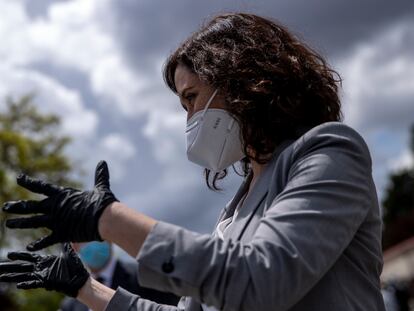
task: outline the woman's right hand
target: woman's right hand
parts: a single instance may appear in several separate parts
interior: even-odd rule
[[[25,252],[9,252],[8,257],[11,261],[0,263],[0,282],[4,282],[17,283],[17,288],[24,289],[44,288],[47,290],[53,290],[61,292],[72,297],[77,297],[80,289],[84,286],[90,275],[83,265],[81,261],[69,243],[66,243],[62,252],[59,256],[51,255],[42,255]]]
[[[39,201],[27,200],[29,201],[18,201],[6,202],[3,207],[3,211],[22,215],[26,215],[35,213],[39,215],[23,218],[8,219],[5,225],[9,228],[17,228],[21,229],[45,227],[51,230],[51,234],[31,243],[27,247],[28,250],[33,251],[39,250],[54,244],[62,242],[84,242],[96,240],[102,240],[98,230],[98,225],[99,219],[106,207],[118,200],[112,192],[110,188],[109,177],[109,171],[105,161],[100,161],[97,166],[95,172],[95,185],[93,189],[89,191],[82,191],[71,188],[65,188],[50,184],[40,180],[33,179],[24,174],[17,176],[17,183],[21,186],[33,192],[46,195],[46,199]]]

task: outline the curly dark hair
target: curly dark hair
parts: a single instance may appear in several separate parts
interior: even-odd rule
[[[219,89],[224,94],[226,110],[238,120],[240,126],[245,155],[248,148],[254,150],[254,154],[242,160],[244,176],[249,172],[251,159],[265,165],[270,160],[272,152],[283,140],[299,138],[305,128],[310,128],[325,122],[341,120],[341,107],[338,91],[341,79],[338,73],[330,68],[324,59],[316,52],[301,41],[278,22],[252,14],[242,13],[225,13],[214,17],[182,43],[175,52],[170,55],[165,64],[163,73],[165,82],[172,91],[177,93],[174,78],[174,74],[178,64],[184,65],[203,81]],[[206,184],[210,189],[219,190],[215,182],[227,176],[227,170],[215,173],[211,182],[211,171],[205,169]]]

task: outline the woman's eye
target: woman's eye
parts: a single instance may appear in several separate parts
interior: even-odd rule
[[[195,94],[189,93],[190,94],[186,95],[185,99],[189,102],[190,102],[195,98]]]
[[[194,105],[193,101],[197,94],[189,93],[187,95],[183,97],[185,101],[185,103],[182,103],[182,105],[185,111],[187,111],[191,110]]]

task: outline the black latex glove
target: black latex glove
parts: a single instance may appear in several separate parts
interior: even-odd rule
[[[26,246],[28,250],[33,251],[41,249],[60,242],[84,242],[96,240],[102,240],[98,231],[98,225],[99,219],[106,207],[114,201],[118,201],[110,189],[108,168],[105,161],[100,161],[96,167],[95,176],[95,187],[90,191],[81,191],[77,189],[61,187],[44,182],[40,180],[33,179],[24,174],[17,176],[17,183],[21,186],[33,192],[45,195],[49,197],[41,201],[23,201],[5,202],[3,209],[6,212],[25,215],[35,213],[42,214],[31,217],[23,218],[8,219],[5,225],[9,228],[34,228],[45,227],[53,231],[50,235],[33,242]]]
[[[83,265],[81,261],[69,243],[65,243],[63,252],[59,256],[49,255],[42,255],[25,252],[12,252],[8,253],[8,257],[11,261],[0,263],[0,282],[6,282],[17,283],[17,288],[24,289],[44,288],[47,290],[53,290],[61,292],[72,297],[76,297],[80,288],[83,286],[89,277],[89,274]]]

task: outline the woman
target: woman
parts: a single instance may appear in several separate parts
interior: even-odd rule
[[[279,310],[384,310],[379,279],[382,267],[381,241],[381,223],[375,188],[371,174],[371,160],[366,144],[354,130],[340,123],[340,102],[337,94],[339,79],[320,56],[291,35],[288,30],[274,22],[251,14],[224,14],[216,17],[185,41],[168,59],[163,73],[167,84],[179,97],[188,115],[186,133],[188,158],[206,168],[206,182],[210,188],[217,189],[217,182],[225,176],[227,167],[241,160],[245,179],[236,194],[223,211],[213,235],[202,235],[146,216],[127,207],[118,201],[110,189],[108,170],[105,161],[98,164],[95,177],[95,188],[90,192],[54,186],[25,176],[18,177],[18,183],[29,190],[49,196],[41,202],[23,201],[5,203],[5,212],[22,214],[41,213],[36,216],[8,220],[7,226],[11,228],[28,228],[47,227],[52,230],[51,235],[28,246],[28,250],[37,250],[58,242],[104,240],[115,242],[139,262],[139,281],[141,285],[183,296],[178,306],[161,306],[120,289],[115,292],[92,280],[68,245],[62,255],[46,259],[42,256],[19,252],[8,255],[11,260],[22,259],[28,262],[21,263],[12,261],[0,267],[0,280],[18,283],[20,288],[43,287],[62,291],[77,298],[95,310]]]

